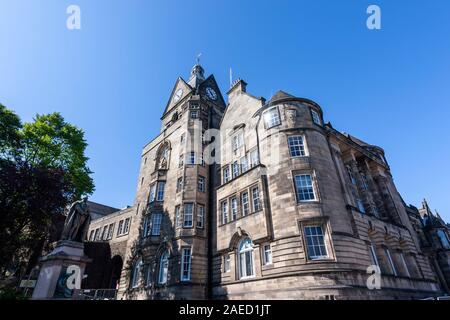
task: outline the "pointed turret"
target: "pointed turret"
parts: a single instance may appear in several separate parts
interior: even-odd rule
[[[199,64],[195,64],[197,65],[194,65],[191,71],[191,74],[188,83],[193,89],[197,89],[201,83],[205,80],[204,74],[204,70],[202,66]]]

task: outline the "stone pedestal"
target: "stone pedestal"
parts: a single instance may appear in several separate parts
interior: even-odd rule
[[[84,253],[84,247],[83,243],[65,240],[57,241],[55,249],[48,255],[42,258],[40,262],[40,273],[33,294],[32,299],[70,299],[75,298],[74,294],[80,287],[86,265],[90,260]]]

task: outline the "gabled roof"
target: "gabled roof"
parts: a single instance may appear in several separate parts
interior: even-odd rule
[[[211,74],[199,85],[197,94],[201,93],[205,87],[213,87],[215,90],[218,96],[218,99],[214,102],[212,103],[219,104],[225,106],[226,106],[226,104],[221,92],[220,88],[217,83],[213,74]]]
[[[168,112],[176,105],[188,95],[192,92],[193,92],[193,88],[181,77],[178,77],[178,78],[174,86],[170,95],[164,111],[162,117]],[[178,88],[182,88],[185,89],[182,96],[180,100],[176,103],[173,102],[173,97]]]

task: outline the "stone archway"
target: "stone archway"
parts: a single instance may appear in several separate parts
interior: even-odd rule
[[[118,287],[123,266],[123,260],[121,256],[119,255],[115,255],[111,260],[111,275],[109,283],[109,288],[114,289]]]

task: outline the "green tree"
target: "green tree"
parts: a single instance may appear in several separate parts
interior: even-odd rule
[[[87,165],[88,159],[85,155],[86,144],[83,131],[71,124],[67,123],[59,113],[54,113],[46,115],[37,115],[31,123],[22,124],[18,116],[13,112],[0,104],[0,259],[0,269],[2,273],[12,266],[16,266],[31,257],[32,263],[37,259],[56,221],[60,221],[65,207],[70,203],[92,193],[94,188],[90,170]]]
[[[91,194],[94,189],[93,181],[90,176],[91,172],[87,165],[88,158],[84,155],[87,144],[84,138],[84,134],[82,130],[66,122],[62,116],[58,113],[53,113],[48,115],[37,115],[32,123],[25,123],[21,132],[22,150],[23,160],[33,166],[42,166],[42,167],[63,169],[67,174],[73,186],[72,195],[73,200],[79,199],[83,195]]]
[[[20,150],[20,135],[19,130],[21,129],[22,125],[18,116],[13,112],[9,110],[4,106],[0,103],[0,159],[8,159],[12,157],[17,156],[16,151]]]

